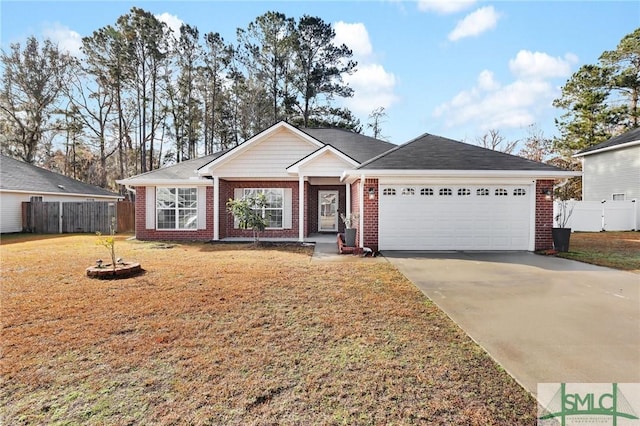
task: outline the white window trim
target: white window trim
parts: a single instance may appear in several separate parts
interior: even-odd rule
[[[282,211],[281,218],[282,225],[279,227],[266,227],[265,230],[282,230],[287,229],[284,227],[285,223],[285,188],[242,188],[242,194],[243,198],[247,196],[248,192],[255,191],[280,191],[281,195],[282,202],[282,206],[279,208],[263,208],[263,216],[266,210],[278,210]]]
[[[160,232],[165,231],[174,231],[189,232],[196,231],[200,229],[198,225],[198,205],[200,200],[198,200],[198,191],[197,187],[172,187],[165,186],[161,187],[156,187],[155,190],[155,226],[156,230]],[[158,201],[158,191],[164,189],[175,189],[176,191],[175,195],[176,199],[175,201],[176,205],[173,209],[176,213],[175,220],[175,227],[171,228],[158,228],[158,210],[172,210],[170,209],[159,209],[157,199]],[[192,189],[196,190],[196,206],[188,208],[182,208],[178,207],[178,202],[177,197],[179,189]],[[179,225],[179,214],[178,214],[180,210],[195,210],[196,216],[196,220],[195,227],[191,228],[180,228]]]
[[[625,201],[626,199],[625,193],[612,193],[611,199],[613,200],[611,201]],[[617,196],[622,196],[622,198],[620,199],[616,199],[615,197]]]

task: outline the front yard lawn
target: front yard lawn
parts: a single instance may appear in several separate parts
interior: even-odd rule
[[[589,233],[577,232],[572,234],[570,241],[569,252],[558,254],[562,257],[613,268],[640,272],[640,232],[628,231],[630,232],[601,232]]]
[[[109,259],[106,249],[95,244],[96,237],[84,235],[42,239],[5,239],[2,243],[0,397],[0,424],[401,424],[530,425],[535,423],[536,401],[390,264],[369,262],[310,264],[310,248],[297,246],[256,249],[246,245],[177,244],[165,245],[117,239],[116,250],[119,257],[140,262],[147,273],[127,280],[111,281],[86,278],[84,270],[98,258]]]

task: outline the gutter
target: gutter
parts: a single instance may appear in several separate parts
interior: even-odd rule
[[[371,177],[401,177],[450,178],[522,178],[545,179],[557,179],[581,176],[583,172],[577,171],[546,171],[524,170],[391,170],[387,169],[369,170],[348,170],[344,172],[341,177],[341,181],[353,181],[362,176]]]
[[[626,142],[628,143],[619,144],[611,146],[590,151],[575,154],[571,157],[576,158],[587,156],[593,154],[605,152],[614,150],[621,149],[637,145],[640,145],[640,141],[636,140],[637,141]]]

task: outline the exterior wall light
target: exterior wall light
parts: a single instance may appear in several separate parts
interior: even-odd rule
[[[368,190],[368,195],[370,200],[373,200],[375,197],[375,188],[373,187],[369,187]]]
[[[552,199],[551,198],[552,192],[550,188],[544,188],[540,191],[542,195],[545,195],[545,198],[548,200]]]

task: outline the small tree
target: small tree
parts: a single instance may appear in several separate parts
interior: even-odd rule
[[[246,196],[239,200],[229,199],[227,203],[227,209],[239,223],[240,229],[252,229],[255,243],[259,244],[259,236],[260,232],[264,231],[268,223],[268,215],[264,214],[264,209],[267,205],[267,200],[265,194],[257,194],[250,196]]]
[[[113,270],[115,271],[117,262],[116,260],[115,247],[115,239],[116,217],[112,216],[109,236],[103,237],[100,232],[95,232],[98,237],[96,244],[103,246],[109,251],[111,258],[111,265]],[[100,267],[102,262],[98,260],[98,266]]]

